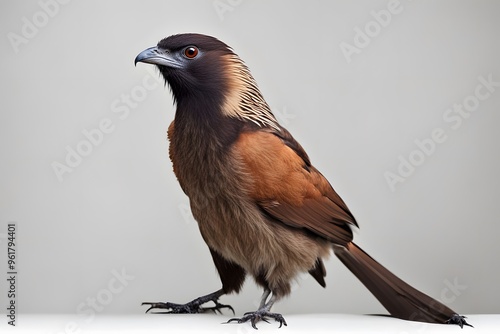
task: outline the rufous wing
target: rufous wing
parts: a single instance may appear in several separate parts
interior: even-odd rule
[[[357,226],[355,219],[345,204],[322,174],[310,164],[307,155],[302,148],[287,132],[283,135],[267,131],[242,132],[233,148],[235,155],[240,159],[245,173],[250,179],[249,194],[267,215],[289,226],[306,229],[319,236],[340,245],[345,245],[352,240],[351,224]]]

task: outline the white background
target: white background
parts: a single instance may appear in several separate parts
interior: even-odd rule
[[[6,273],[6,223],[17,222],[18,312],[77,313],[88,321],[92,314],[142,314],[141,301],[186,301],[221,287],[208,250],[187,210],[188,202],[177,183],[167,153],[166,130],[175,113],[171,97],[149,65],[132,63],[138,53],[168,35],[184,32],[198,32],[212,35],[228,43],[245,60],[277,116],[309,153],[313,163],[331,182],[360,222],[354,240],[376,259],[411,284],[463,314],[500,313],[499,218],[500,179],[499,86],[455,130],[442,118],[453,105],[471,101],[481,76],[500,83],[499,1],[402,1],[386,26],[381,26],[371,13],[387,9],[389,1],[154,1],[73,1],[63,4],[42,6],[38,1],[1,2],[0,9],[1,61],[0,98],[0,268]],[[336,258],[327,262],[327,290],[306,276],[299,278],[291,297],[276,305],[275,310],[284,313],[385,313],[384,309]],[[446,137],[392,192],[384,173],[397,173],[401,158],[418,157],[416,140],[428,139],[435,128],[442,128]],[[69,151],[85,146],[84,130],[91,131],[108,118],[112,129],[71,172],[63,173],[61,182],[53,170],[54,161],[63,164]],[[232,304],[238,314],[255,309],[262,293],[249,278],[241,295],[223,297],[222,302]],[[356,29],[373,28],[369,42],[355,41]],[[347,60],[340,45],[363,45]],[[6,306],[7,281],[0,279],[1,308]],[[124,271],[129,278],[119,281],[114,274]],[[12,42],[15,34],[22,44]]]

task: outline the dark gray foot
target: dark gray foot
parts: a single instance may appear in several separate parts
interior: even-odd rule
[[[154,312],[157,313],[182,314],[187,314],[204,313],[210,311],[216,313],[218,312],[222,314],[222,309],[230,309],[234,313],[234,309],[230,305],[226,305],[219,303],[218,298],[223,294],[220,290],[211,294],[197,298],[189,303],[183,304],[178,304],[167,302],[143,302],[142,305],[151,305],[145,312],[146,313],[153,309],[158,309],[169,310],[164,312]],[[209,302],[212,302],[216,305],[212,307],[202,307],[202,305]]]
[[[445,323],[450,324],[454,324],[459,325],[462,329],[464,325],[467,326],[473,327],[473,326],[467,323],[465,319],[466,318],[465,316],[461,316],[457,314],[455,314]]]
[[[261,320],[269,323],[267,318],[271,318],[280,324],[279,328],[281,328],[283,325],[288,326],[284,318],[281,314],[276,313],[272,313],[264,309],[261,309],[254,312],[246,312],[242,318],[235,318],[229,319],[227,323],[236,322],[241,324],[250,321],[253,328],[258,329],[255,324]]]

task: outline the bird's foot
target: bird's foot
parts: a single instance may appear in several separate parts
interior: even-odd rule
[[[236,322],[240,324],[250,321],[253,328],[258,329],[255,324],[261,320],[269,323],[267,318],[271,318],[280,324],[279,328],[281,328],[283,325],[288,326],[284,318],[281,314],[269,312],[265,307],[254,312],[246,312],[242,318],[233,318],[228,320],[227,323]]]
[[[468,323],[467,324],[466,318],[465,316],[457,315],[459,314],[455,314],[445,323],[450,324],[454,324],[459,325],[462,329],[464,325],[467,326],[474,327]]]
[[[221,294],[219,291],[214,293],[204,296],[197,298],[190,302],[185,304],[178,304],[167,302],[143,302],[142,305],[147,305],[151,306],[144,312],[147,313],[153,309],[162,309],[168,311],[162,312],[154,312],[156,313],[189,314],[204,313],[210,311],[216,313],[218,312],[222,314],[222,309],[230,309],[234,313],[234,309],[229,305],[220,304],[218,300]],[[202,307],[203,303],[204,304],[208,302],[212,302],[216,305],[212,307]]]

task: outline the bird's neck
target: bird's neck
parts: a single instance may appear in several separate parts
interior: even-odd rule
[[[176,135],[184,141],[192,143],[194,148],[206,152],[215,150],[228,151],[224,149],[233,143],[237,138],[243,123],[238,119],[226,116],[218,109],[216,104],[210,103],[205,103],[200,101],[193,100],[189,101],[179,101],[176,112],[175,121]]]

